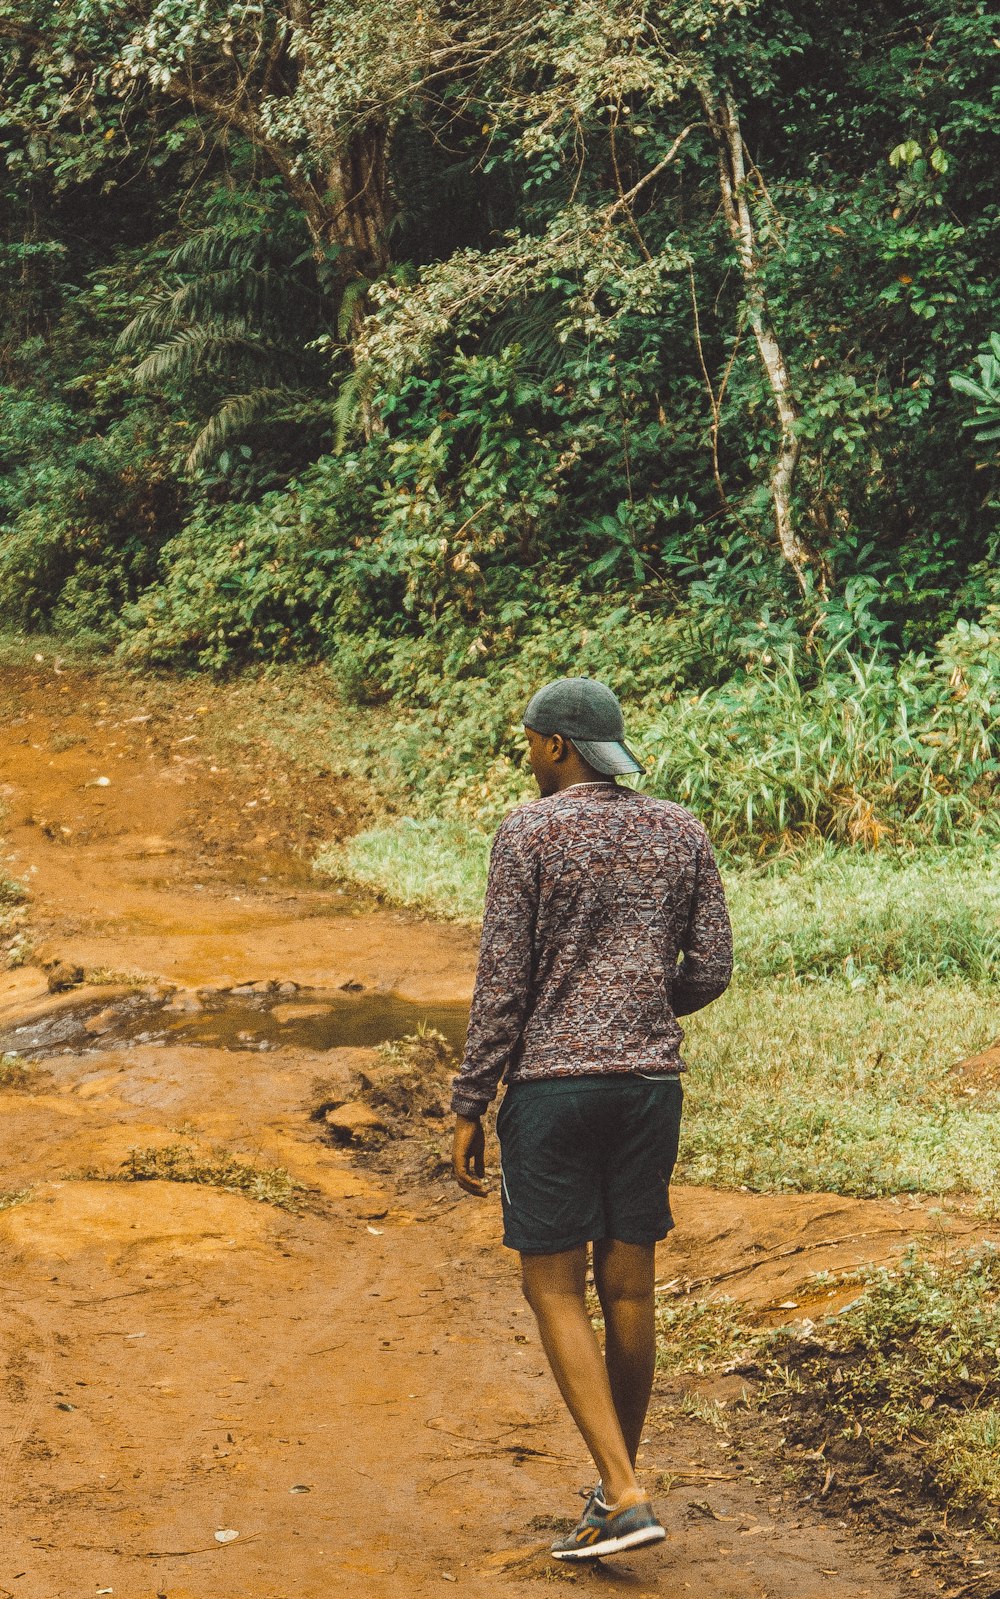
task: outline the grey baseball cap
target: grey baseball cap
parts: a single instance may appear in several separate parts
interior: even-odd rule
[[[585,761],[604,776],[638,774],[643,768],[624,743],[624,719],[618,699],[609,687],[600,681],[582,677],[567,677],[549,684],[537,691],[528,704],[523,719],[525,727],[544,736],[559,733],[568,738]]]

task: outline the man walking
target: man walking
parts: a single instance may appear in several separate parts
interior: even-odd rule
[[[635,1462],[651,1391],[655,1363],[654,1246],[671,1228],[668,1187],[677,1149],[682,1097],[679,1017],[703,1007],[726,990],[732,971],[732,939],[722,886],[705,830],[686,810],[618,786],[614,778],[642,770],[625,745],[622,712],[613,691],[594,679],[565,678],[542,689],[530,700],[524,719],[531,764],[542,797],[515,810],[498,829],[491,856],[479,965],[464,1061],[454,1085],[454,1175],[464,1190],[485,1194],[483,1114],[503,1077],[508,1085],[498,1117],[505,1245],[520,1252],[523,1286],[558,1387],[600,1473],[578,1526],[551,1548],[561,1561],[593,1559],[660,1540],[666,1535],[635,1475]],[[606,1328],[603,1357],[586,1307],[587,1244]]]

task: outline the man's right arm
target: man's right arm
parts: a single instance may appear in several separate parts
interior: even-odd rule
[[[452,1108],[458,1116],[474,1121],[480,1117],[494,1097],[500,1081],[519,1044],[531,999],[535,918],[537,906],[537,881],[534,866],[523,858],[512,837],[511,818],[498,831],[491,854],[478,968],[464,1058],[453,1088]]]

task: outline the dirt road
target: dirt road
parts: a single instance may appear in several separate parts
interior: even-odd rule
[[[499,1234],[497,1205],[463,1198],[444,1181],[394,1182],[333,1147],[309,1109],[370,1055],[301,1041],[308,1009],[343,1017],[356,994],[378,1015],[380,994],[402,996],[417,1011],[467,1002],[476,958],[471,934],[355,905],[310,879],[289,847],[308,801],[310,837],[351,825],[352,794],[332,779],[318,793],[263,746],[225,770],[200,732],[199,688],[160,689],[154,706],[129,684],[52,671],[0,673],[5,869],[31,883],[34,960],[0,975],[0,1026],[33,1062],[26,1081],[2,1091],[5,1194],[19,1200],[0,1212],[4,1533],[0,1550],[0,1599],[77,1599],[108,1592],[125,1599],[326,1599],[330,1596],[531,1595],[547,1580],[645,1596],[687,1593],[723,1599],[856,1599],[939,1591],[913,1560],[797,1504],[765,1460],[656,1397],[642,1463],[671,1535],[663,1551],[580,1573],[554,1567],[543,1552],[591,1471],[561,1410]],[[720,1285],[764,1316],[793,1299],[805,1314],[834,1302],[809,1273],[890,1256],[929,1221],[920,1206],[678,1191],[678,1232],[663,1251],[659,1277]],[[209,1159],[221,1149],[263,1169],[278,1165],[321,1197],[302,1215],[198,1183],[113,1181],[131,1150],[167,1146]],[[234,987],[268,983],[270,1041],[244,1026],[213,1044],[195,1024]],[[116,1037],[116,1008],[143,986],[160,1025]],[[47,991],[45,964],[59,959],[101,980],[54,999]],[[58,1034],[67,1004],[89,1031]],[[407,1010],[385,1004],[390,1034]]]

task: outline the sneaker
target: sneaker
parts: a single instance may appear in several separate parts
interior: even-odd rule
[[[608,1507],[603,1488],[603,1483],[600,1479],[592,1489],[582,1488],[578,1491],[580,1497],[585,1500],[584,1518],[589,1513],[594,1505],[602,1511],[607,1511]]]
[[[598,1499],[599,1485],[592,1493],[583,1516],[571,1533],[553,1543],[550,1550],[554,1558],[567,1561],[579,1561],[595,1559],[662,1541],[667,1536],[647,1501],[615,1511]]]

